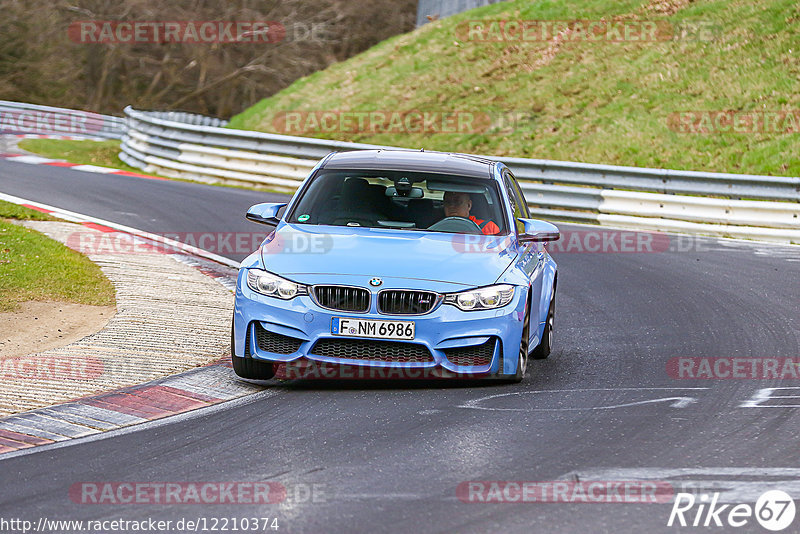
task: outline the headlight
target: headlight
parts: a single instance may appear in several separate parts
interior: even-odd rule
[[[446,294],[445,296],[444,303],[454,305],[460,309],[466,311],[483,310],[503,307],[513,299],[515,289],[514,286],[506,284],[500,284],[462,292]]]
[[[260,269],[249,269],[247,273],[247,283],[249,288],[261,294],[286,300],[291,299],[299,295],[308,295],[308,290],[307,286],[290,281],[268,272]]]

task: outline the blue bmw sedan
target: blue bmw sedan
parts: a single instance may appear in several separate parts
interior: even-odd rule
[[[468,155],[404,150],[371,150],[330,154],[320,161],[288,204],[258,204],[248,210],[247,219],[276,226],[259,248],[244,260],[239,271],[232,328],[232,357],[235,374],[246,379],[271,379],[280,366],[302,362],[340,366],[402,370],[397,376],[417,377],[428,376],[470,377],[513,382],[523,380],[529,358],[547,358],[552,348],[558,267],[543,245],[560,237],[556,226],[531,218],[521,190],[511,171],[502,163]]]

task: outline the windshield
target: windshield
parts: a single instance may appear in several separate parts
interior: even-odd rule
[[[407,172],[401,171],[323,170],[306,189],[289,216],[288,222],[302,224],[407,229],[453,233],[465,233],[494,235],[507,233],[507,226],[494,181],[451,175]]]

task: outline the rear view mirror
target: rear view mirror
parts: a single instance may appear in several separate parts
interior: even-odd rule
[[[524,230],[518,236],[520,243],[557,241],[560,237],[560,231],[555,225],[541,220],[520,218],[516,219],[523,224]]]
[[[253,222],[277,226],[280,221],[278,214],[281,209],[288,204],[283,203],[262,203],[251,206],[246,213],[246,218]]]
[[[415,199],[423,198],[424,192],[422,188],[418,187],[412,187],[405,195],[397,191],[397,188],[393,186],[386,187],[385,195],[388,197],[397,197]]]

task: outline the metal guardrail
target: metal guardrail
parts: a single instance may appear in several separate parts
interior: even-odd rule
[[[0,134],[54,135],[76,137],[93,137],[113,139],[120,139],[127,129],[126,120],[122,118],[82,111],[0,100]]]
[[[230,183],[269,186],[285,190],[294,190],[319,160],[332,151],[377,148],[386,148],[378,146],[278,135],[224,128],[227,122],[198,115],[184,114],[184,120],[178,122],[170,112],[143,112],[127,107],[125,111],[130,129],[122,139],[120,158],[131,166],[166,176],[192,179],[209,182],[225,181]]]
[[[537,217],[643,229],[684,232],[800,243],[800,178],[713,173],[589,164],[544,160],[486,156],[506,163],[518,178],[532,213]],[[124,118],[66,109],[0,100],[0,133],[71,136],[122,139],[120,158],[131,166],[159,174],[208,182],[223,182],[265,186],[290,191],[296,188],[320,159],[332,151],[390,148],[408,150],[403,148],[281,135],[225,128],[227,121],[190,113],[176,112],[142,112],[127,106]]]
[[[587,164],[533,159],[489,157],[504,162],[514,171],[535,216],[545,218],[657,230],[688,232],[800,243],[800,178],[726,174]],[[223,128],[225,122],[200,116],[136,111],[129,107],[125,109],[130,129],[123,138],[121,158],[129,164],[150,172],[211,182],[220,181],[264,185],[289,189],[296,188],[320,158],[332,151],[360,150],[392,147],[297,137]]]
[[[673,231],[800,243],[800,178],[728,174],[641,168],[517,158],[487,157],[505,162],[517,176],[533,214],[538,217],[652,230]],[[269,186],[289,190],[296,188],[316,163],[329,152],[393,147],[298,137],[224,128],[225,121],[196,115],[137,111],[128,106],[125,110],[129,129],[122,139],[120,158],[130,165],[153,173],[212,182],[221,181]]]
[[[434,17],[439,19],[479,7],[489,5],[503,0],[419,0],[417,10],[416,23],[417,27],[424,25],[430,20],[426,17]]]

